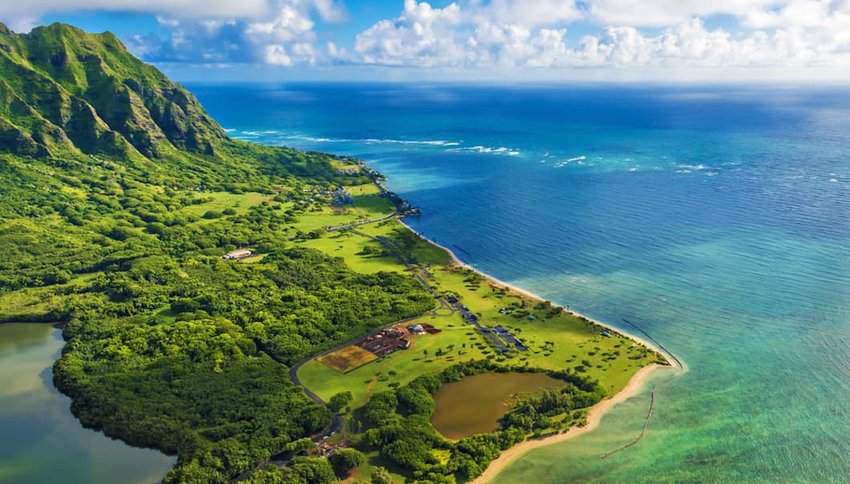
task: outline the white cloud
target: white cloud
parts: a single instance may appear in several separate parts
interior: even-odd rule
[[[725,14],[735,16],[745,16],[752,12],[770,8],[779,3],[775,0],[656,0],[649,1],[633,0],[589,0],[586,4],[588,13],[591,19],[604,25],[622,25],[634,27],[654,26],[661,27],[673,25],[690,19],[694,17],[702,17],[719,14]]]
[[[511,0],[493,0],[485,5],[478,0],[474,0],[467,6],[473,15],[482,17],[486,20],[490,20],[502,23],[511,23],[530,27],[542,25],[550,25],[563,22],[569,22],[581,19],[583,15],[575,2],[570,0],[535,0],[531,1]]]
[[[167,38],[136,36],[128,41],[135,52],[154,62],[257,63],[285,66],[334,62],[369,66],[380,65],[416,68],[540,71],[590,67],[621,71],[642,68],[715,70],[720,78],[724,68],[822,68],[850,76],[850,0],[613,0],[459,0],[436,7],[423,0],[396,0],[403,9],[397,17],[380,20],[350,39],[320,39],[315,30],[317,21],[340,22],[348,17],[340,0],[107,0],[0,0],[0,17],[17,21],[12,24],[27,28],[41,13],[92,9],[157,13],[160,25],[168,32]],[[585,36],[574,32],[593,32]]]
[[[672,68],[785,67],[829,66],[838,69],[850,69],[850,0],[717,0],[711,3],[683,0],[587,0],[581,10],[572,2],[522,2],[518,0],[494,0],[486,4],[473,0],[436,8],[425,2],[406,0],[400,17],[380,21],[357,36],[349,62],[411,67],[542,68],[602,67],[625,68],[664,67]],[[568,26],[583,10],[588,19],[612,23],[600,29],[599,34],[569,39]],[[736,16],[744,28],[734,33],[722,28],[708,28],[700,17],[720,13]],[[659,33],[647,34],[641,26],[663,26]]]
[[[285,46],[279,45],[267,45],[264,50],[264,59],[267,64],[285,66],[291,66],[293,63],[292,59],[286,51]]]
[[[459,5],[453,3],[441,9],[432,7],[426,2],[419,3],[415,0],[404,0],[404,10],[396,20],[382,20],[357,36],[354,43],[354,49],[359,55],[359,61],[369,64],[398,65],[406,65],[414,58],[419,65],[427,66],[454,63],[464,52],[464,48],[456,43],[456,32],[452,29],[461,22]]]
[[[138,54],[151,61],[158,62],[242,63],[263,63],[282,66],[314,63],[320,51],[313,46],[316,41],[314,14],[328,22],[344,18],[345,12],[341,5],[330,0],[275,0],[269,13],[263,18],[228,19],[206,18],[157,17],[159,24],[169,32],[167,38],[136,36],[127,43]]]
[[[47,13],[56,13],[86,11],[120,11],[143,12],[173,16],[194,17],[201,15],[209,17],[256,17],[268,14],[270,7],[270,2],[266,0],[122,0],[0,0],[0,11],[5,18],[28,17],[38,17]]]

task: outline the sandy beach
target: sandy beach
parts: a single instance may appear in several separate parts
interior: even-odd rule
[[[596,404],[589,411],[587,417],[587,425],[580,427],[574,427],[566,432],[538,439],[526,440],[501,453],[499,457],[491,462],[483,474],[471,482],[475,484],[483,484],[492,480],[510,464],[531,450],[569,440],[591,431],[598,426],[606,412],[617,404],[637,395],[643,390],[646,382],[653,372],[665,370],[674,370],[678,367],[656,364],[652,364],[642,368],[634,374],[628,383],[619,393]]]
[[[483,484],[492,480],[507,466],[531,450],[572,439],[590,431],[597,427],[605,413],[619,403],[637,395],[643,390],[648,379],[655,371],[686,371],[686,367],[680,360],[663,349],[644,339],[625,332],[583,315],[568,308],[563,308],[564,311],[577,317],[584,318],[594,323],[617,332],[663,355],[670,365],[652,364],[644,367],[637,371],[621,391],[591,407],[587,416],[587,425],[580,427],[574,427],[566,432],[538,439],[526,440],[501,453],[499,457],[492,462],[481,476],[472,481],[475,484]],[[452,250],[429,239],[412,228],[400,219],[403,225],[424,240],[445,250],[451,257],[455,265],[474,271],[482,275],[492,284],[509,289],[535,300],[544,301],[545,299],[531,292],[507,283],[483,272],[460,260]]]

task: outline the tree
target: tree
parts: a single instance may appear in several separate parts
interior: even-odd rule
[[[314,448],[314,443],[309,437],[305,437],[294,441],[287,444],[285,448],[288,452],[292,452],[294,454],[299,454],[307,452],[309,449]]]
[[[315,484],[326,484],[336,482],[336,477],[327,459],[306,457],[295,457],[283,471],[283,482]]]
[[[358,450],[351,448],[341,448],[334,453],[330,458],[330,462],[338,476],[342,477],[346,476],[354,469],[365,463],[366,459],[364,455]]]
[[[392,484],[392,476],[386,468],[378,466],[373,468],[371,479],[372,484]]]
[[[334,412],[338,412],[348,406],[353,399],[353,395],[350,391],[346,391],[337,394],[333,396],[330,400],[328,404],[329,409]]]

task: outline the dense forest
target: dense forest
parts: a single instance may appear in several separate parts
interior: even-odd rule
[[[152,67],[136,60],[112,34],[92,35],[59,23],[19,36],[0,24],[0,321],[63,322],[67,344],[54,370],[57,386],[73,398],[73,411],[84,424],[136,445],[154,447],[180,457],[165,482],[225,482],[331,423],[331,411],[311,401],[287,377],[287,365],[395,320],[420,314],[434,306],[434,299],[408,275],[384,273],[365,275],[352,272],[339,260],[291,243],[301,235],[295,221],[309,210],[313,194],[330,187],[368,182],[368,177],[339,170],[333,156],[275,147],[264,147],[233,140],[206,114],[194,96]],[[248,479],[259,481],[323,482],[334,473],[326,460],[298,458],[285,471],[260,473]],[[249,246],[260,256],[252,264],[222,260],[226,251]]]

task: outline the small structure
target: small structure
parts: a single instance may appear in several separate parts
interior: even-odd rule
[[[396,327],[383,330],[378,333],[363,340],[358,344],[361,348],[381,358],[389,355],[400,349],[408,349],[412,343],[406,338],[407,334],[403,330]]]
[[[339,186],[334,193],[334,204],[340,206],[350,205],[354,203],[354,199],[351,195],[343,186]]]
[[[236,250],[228,253],[223,256],[223,260],[239,260],[247,258],[252,256],[253,254],[252,250],[248,249],[239,249],[241,250]]]
[[[408,329],[411,333],[418,335],[422,335],[425,334],[425,330],[423,326],[420,324],[414,324],[416,325],[409,326]]]
[[[610,338],[612,336],[608,329],[607,328],[603,328],[601,332],[601,335],[604,337]]]

